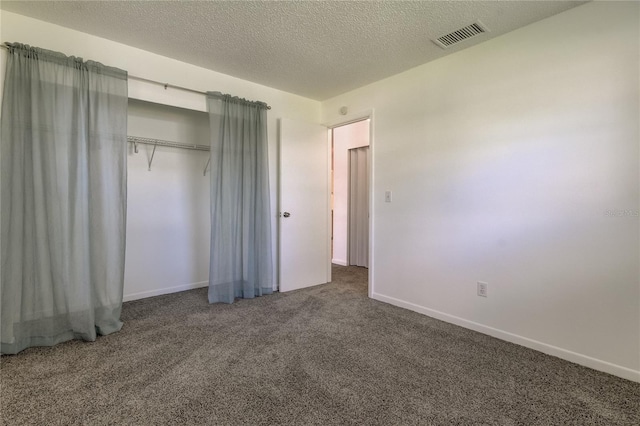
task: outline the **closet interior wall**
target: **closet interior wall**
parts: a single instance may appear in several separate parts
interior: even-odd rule
[[[209,211],[209,174],[203,177],[203,171],[209,156],[209,152],[157,146],[150,171],[149,162],[154,146],[138,144],[138,154],[130,142],[128,153],[128,191],[126,249],[124,296],[125,301],[206,286],[208,282],[210,228]],[[209,145],[209,127],[207,113],[130,99],[128,114],[128,135],[171,141],[193,145]]]

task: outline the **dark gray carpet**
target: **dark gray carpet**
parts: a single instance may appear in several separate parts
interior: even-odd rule
[[[155,425],[159,424],[264,425],[280,424],[433,425],[466,424],[533,425],[640,425],[640,385],[367,298],[365,268],[334,267],[334,282],[309,289],[239,301],[232,305],[208,305],[206,288],[126,303],[123,315],[125,325],[121,332],[102,337],[95,342],[72,341],[52,348],[33,348],[1,359],[1,403],[3,424],[86,425],[117,424]]]

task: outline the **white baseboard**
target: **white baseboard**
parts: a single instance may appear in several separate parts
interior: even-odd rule
[[[391,297],[376,293],[372,293],[371,298],[426,315],[433,318],[457,325],[513,343],[526,347],[584,366],[613,375],[636,382],[640,382],[640,372],[632,369],[614,364],[541,342],[478,323],[428,308]]]
[[[347,262],[346,260],[338,259],[332,259],[332,263],[335,264],[343,266],[348,266]]]
[[[177,286],[157,289],[141,292],[126,294],[123,297],[123,302],[141,299],[155,296],[167,294],[189,290],[208,286],[208,281],[199,282],[193,283]]]

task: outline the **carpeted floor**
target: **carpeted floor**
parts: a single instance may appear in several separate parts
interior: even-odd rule
[[[205,288],[126,303],[123,315],[125,325],[121,331],[92,342],[73,341],[50,348],[31,348],[16,356],[1,357],[1,415],[3,425],[123,424],[148,425],[172,424],[251,425],[333,425],[337,424],[370,425],[636,425],[640,424],[640,385],[373,300],[366,297],[366,269],[335,266],[332,284],[250,300],[240,300],[231,305],[208,305]]]

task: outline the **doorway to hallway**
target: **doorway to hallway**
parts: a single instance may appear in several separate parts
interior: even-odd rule
[[[331,132],[332,150],[332,195],[331,199],[332,207],[332,263],[344,266],[354,265],[369,268],[369,248],[370,244],[369,235],[369,196],[370,190],[369,183],[370,169],[369,171],[370,119],[362,120],[332,128]]]

